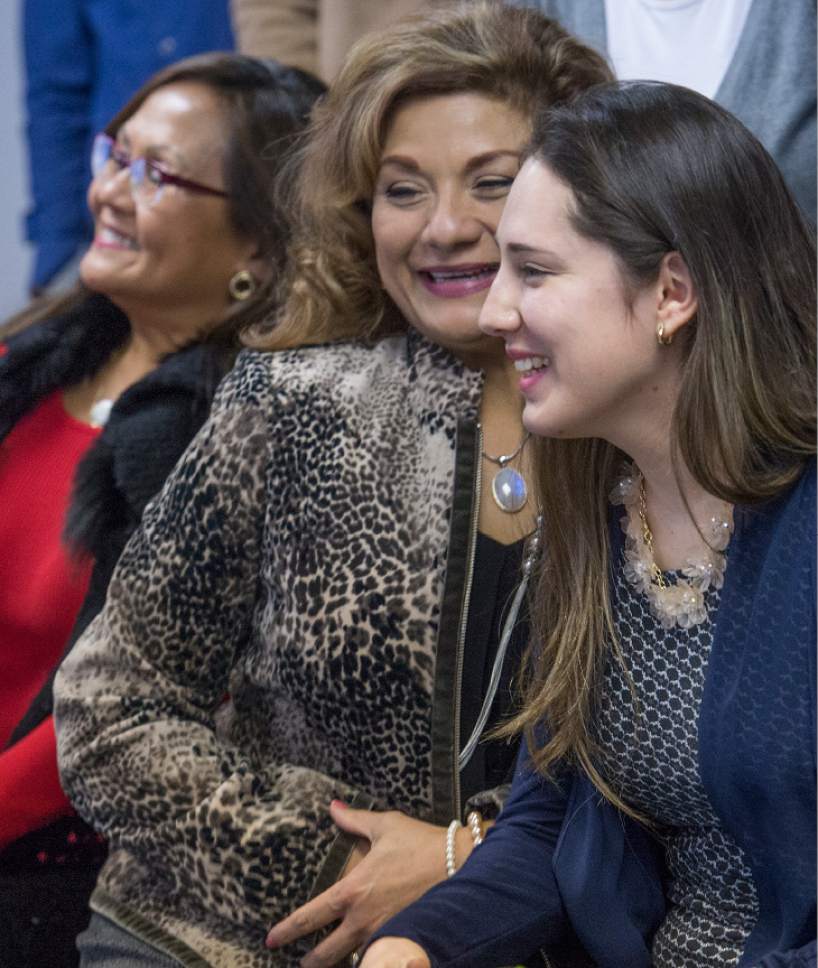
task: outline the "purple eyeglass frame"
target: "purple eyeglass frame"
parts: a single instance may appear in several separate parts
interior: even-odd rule
[[[147,169],[157,173],[160,178],[160,188],[166,184],[176,185],[193,192],[227,198],[227,192],[203,184],[168,172],[157,163],[146,158],[131,159],[116,148],[115,140],[104,132],[95,136],[93,144],[92,157],[92,172],[95,178],[104,165],[111,157],[122,169],[127,167],[132,174],[136,165],[136,171]]]

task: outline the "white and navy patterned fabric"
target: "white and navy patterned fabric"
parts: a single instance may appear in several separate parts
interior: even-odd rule
[[[615,576],[615,620],[623,656],[632,680],[636,703],[622,665],[608,652],[595,726],[602,771],[626,802],[651,820],[664,847],[668,869],[668,912],[652,943],[655,968],[724,968],[736,964],[758,916],[758,904],[751,872],[740,848],[721,825],[709,801],[700,776],[698,750],[699,713],[713,637],[712,620],[692,627],[664,629],[651,612],[647,599],[629,583],[620,567]],[[706,598],[711,620],[718,609],[719,591],[710,589]]]

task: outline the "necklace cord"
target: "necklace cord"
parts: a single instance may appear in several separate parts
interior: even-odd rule
[[[501,467],[504,467],[519,455],[531,436],[530,431],[525,431],[520,442],[514,451],[507,455],[503,455],[493,456],[483,451],[482,456],[491,462],[497,464]]]
[[[500,640],[493,664],[488,687],[477,720],[469,738],[458,755],[458,768],[461,773],[473,756],[488,720],[499,685],[506,653],[529,582],[529,578],[540,543],[540,535],[543,517],[539,514],[536,521],[536,530],[529,539],[527,552],[523,565],[523,576],[514,596],[511,607],[504,622]]]

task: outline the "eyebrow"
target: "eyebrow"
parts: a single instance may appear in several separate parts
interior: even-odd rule
[[[181,162],[184,166],[184,157],[177,149],[169,145],[158,144],[148,146],[147,153],[163,156],[162,161],[166,160],[171,164],[178,166]],[[126,128],[127,122],[126,120],[116,133],[114,137],[114,141],[121,141],[126,147],[130,148],[130,139]]]
[[[509,149],[482,153],[470,159],[464,168],[464,172],[468,174],[488,164],[505,157],[511,157],[518,161],[521,157],[521,151]],[[381,160],[381,167],[391,164],[411,172],[421,172],[421,166],[411,157],[399,155],[388,155]]]
[[[549,249],[541,249],[532,245],[527,245],[523,242],[509,242],[506,246],[509,252],[516,254],[520,253],[524,255],[543,255],[549,259],[560,259],[557,254]]]
[[[505,247],[511,254],[534,255],[543,257],[554,262],[562,263],[563,259],[555,253],[547,249],[531,246],[521,243],[510,242]]]

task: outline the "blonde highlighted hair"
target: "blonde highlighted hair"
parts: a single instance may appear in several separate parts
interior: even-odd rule
[[[482,0],[435,8],[359,40],[314,116],[308,135],[293,164],[300,169],[298,180],[283,176],[282,184],[296,224],[278,317],[264,329],[257,329],[248,342],[259,348],[275,349],[347,338],[375,339],[406,326],[382,289],[376,267],[369,211],[387,130],[396,107],[412,98],[474,91],[501,100],[533,120],[534,107],[565,103],[592,85],[612,78],[605,61],[539,12]]]

